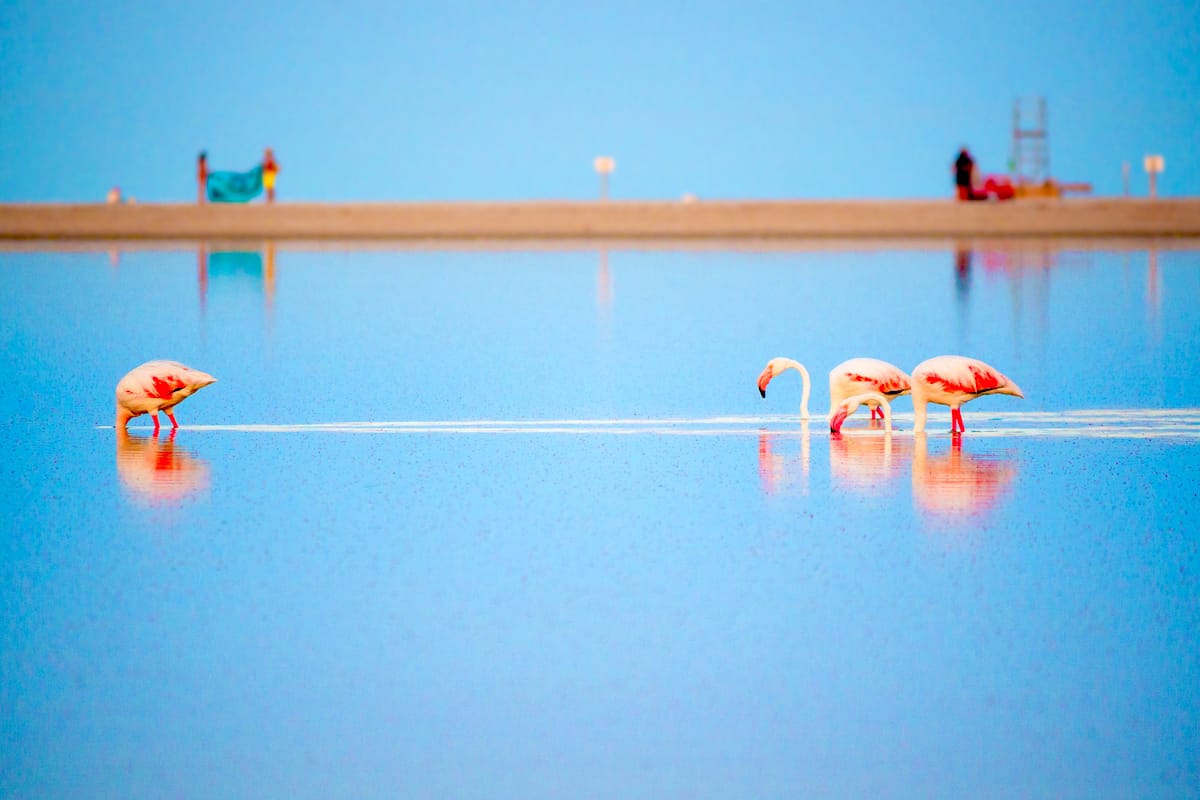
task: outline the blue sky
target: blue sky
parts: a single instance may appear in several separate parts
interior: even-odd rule
[[[1007,171],[1013,98],[1043,94],[1049,104],[1051,171],[1059,179],[1092,181],[1100,194],[1120,193],[1122,161],[1132,163],[1134,194],[1145,194],[1142,155],[1161,152],[1168,166],[1159,183],[1163,195],[1195,195],[1200,189],[1200,5],[1195,2],[1102,2],[925,3],[907,8],[870,3],[352,3],[262,3],[0,2],[0,201],[98,201],[113,184],[145,201],[193,199],[195,154],[207,148],[213,168],[246,169],[271,145],[282,167],[278,189],[281,200],[413,200],[591,198],[598,192],[591,159],[604,153],[618,160],[610,191],[614,198],[668,199],[690,192],[704,198],[938,197],[950,194],[949,163],[962,143],[973,148],[985,173]]]

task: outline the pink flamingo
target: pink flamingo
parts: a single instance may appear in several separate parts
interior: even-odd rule
[[[770,360],[760,375],[757,382],[761,397],[766,398],[766,389],[771,380],[788,369],[794,369],[800,373],[802,380],[801,419],[809,419],[808,402],[811,390],[809,374],[805,367],[797,361],[789,358],[778,357]]]
[[[161,410],[171,419],[173,429],[180,427],[171,410],[180,402],[200,389],[216,381],[215,377],[173,361],[155,360],[143,364],[133,369],[120,380],[116,388],[116,428],[124,429],[131,418],[145,414],[151,414],[154,422],[154,433],[158,434],[160,427],[157,414]]]
[[[949,406],[951,410],[952,432],[966,431],[959,408],[962,404],[981,396],[991,394],[1004,394],[1024,398],[1022,391],[1015,383],[990,365],[978,360],[962,356],[945,355],[928,359],[917,366],[912,373],[912,395],[914,406],[914,433],[921,433],[925,430],[927,403],[932,402]]]
[[[893,364],[874,358],[852,358],[834,367],[829,374],[831,404],[830,415],[832,419],[836,407],[848,398],[865,393],[872,392],[884,395],[889,402],[911,391],[911,380],[909,375]],[[871,418],[885,417],[880,405],[873,397],[865,401],[871,409]]]
[[[830,417],[841,402],[847,398],[867,392],[875,392],[883,395],[890,400],[908,393],[910,389],[910,377],[896,366],[880,360],[871,358],[854,358],[841,363],[829,373],[829,382],[831,402]],[[766,389],[771,380],[788,369],[796,369],[801,375],[802,380],[801,419],[810,419],[807,406],[810,395],[810,380],[808,372],[802,364],[792,359],[779,357],[770,360],[758,378],[758,386],[761,396],[765,398]],[[883,414],[877,401],[872,397],[866,401],[872,411],[872,419]]]
[[[839,433],[844,420],[855,412],[863,404],[868,404],[872,410],[872,419],[877,408],[884,420],[886,434],[890,435],[892,431],[892,424],[890,404],[886,396],[879,392],[873,391],[867,391],[841,400],[831,411],[829,423],[831,433]]]

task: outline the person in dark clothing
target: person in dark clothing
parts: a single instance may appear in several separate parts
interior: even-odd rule
[[[975,162],[968,150],[964,147],[960,152],[955,162],[955,181],[958,200],[985,200],[987,195],[978,193],[974,188]]]

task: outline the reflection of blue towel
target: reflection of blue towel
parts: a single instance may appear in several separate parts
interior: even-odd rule
[[[247,202],[260,194],[263,188],[262,177],[262,168],[261,164],[251,170],[243,173],[224,171],[213,172],[208,175],[206,185],[208,200],[212,202]]]
[[[261,254],[256,251],[217,251],[209,254],[208,259],[208,267],[210,276],[217,278],[223,276],[234,276],[243,275],[258,278],[262,276],[263,267]]]

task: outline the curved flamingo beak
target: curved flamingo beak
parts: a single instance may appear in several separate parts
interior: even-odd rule
[[[829,422],[831,433],[838,433],[848,414],[847,410],[843,408],[839,408],[831,417]]]
[[[770,367],[766,367],[760,375],[757,382],[758,387],[761,397],[765,398],[767,386],[773,377],[772,371]]]

